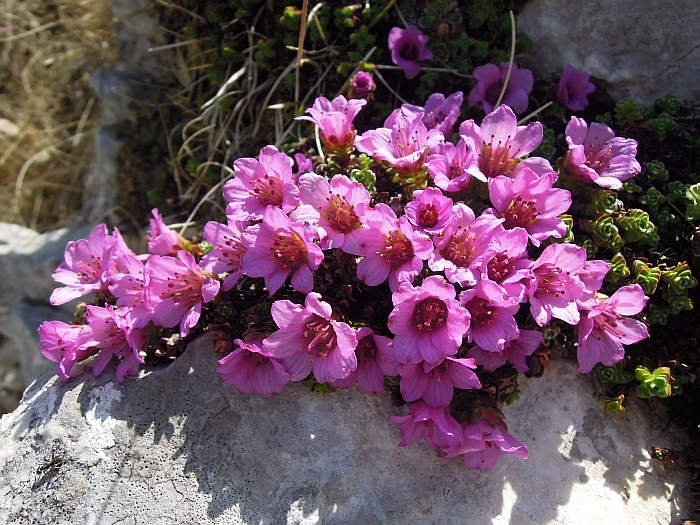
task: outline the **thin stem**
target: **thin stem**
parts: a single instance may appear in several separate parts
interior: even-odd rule
[[[407,101],[402,98],[385,80],[383,77],[376,68],[374,72],[377,77],[392,94],[403,104],[407,103]]]
[[[300,25],[300,30],[298,44],[296,66],[295,77],[295,105],[298,109],[300,82],[300,74],[306,30],[308,11],[308,0],[303,0],[303,4]]]
[[[396,0],[390,0],[387,5],[370,23],[367,27],[368,27],[368,29],[373,27],[388,11],[395,3]]]
[[[325,162],[325,156],[323,151],[322,144],[320,138],[320,134],[319,127],[320,126],[316,125],[314,130],[315,132],[315,139],[319,154],[319,156],[322,162]]]
[[[516,45],[516,31],[515,18],[512,10],[509,11],[511,22],[511,37],[512,41],[511,46],[511,50],[508,68],[506,77],[503,86],[496,103],[494,107],[498,107],[501,103],[506,91],[510,78],[514,62],[514,58]]]
[[[447,73],[452,74],[459,77],[471,80],[475,78],[471,75],[463,74],[453,69],[449,68],[425,67],[420,68],[424,71],[436,72],[441,73]],[[373,69],[396,70],[402,70],[403,68],[393,65],[375,64]]]
[[[541,106],[535,110],[518,121],[517,124],[520,125],[524,123],[531,118],[537,115],[545,109],[553,104],[553,100]]]

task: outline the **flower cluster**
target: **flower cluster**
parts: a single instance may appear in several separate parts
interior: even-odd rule
[[[513,109],[503,104],[487,115],[479,125],[470,119],[456,126],[463,94],[433,95],[423,107],[405,105],[392,113],[381,127],[358,134],[352,122],[366,101],[319,98],[308,111],[327,153],[337,159],[335,175],[319,161],[294,174],[292,158],[269,145],[258,156],[234,161],[235,177],[224,185],[227,223],[208,222],[203,236],[211,247],[204,255],[169,230],[155,210],[149,254],[137,256],[126,247],[116,229],[110,236],[102,224],[86,240],[68,244],[65,261],[53,276],[66,287],[56,290],[51,301],[57,305],[90,293],[98,294],[81,324],[45,323],[40,329],[43,353],[59,365],[59,376],[66,378],[76,362],[90,360],[97,375],[113,357],[119,358],[118,380],[136,372],[153,331],[172,328],[184,337],[195,329],[208,305],[220,303],[229,291],[267,288],[270,320],[250,324],[231,343],[232,352],[218,362],[223,380],[243,393],[276,394],[289,382],[309,379],[338,388],[358,386],[369,395],[382,391],[385,376],[394,377],[410,415],[391,417],[400,427],[402,447],[421,437],[443,457],[462,457],[467,466],[484,470],[493,467],[501,453],[527,458],[527,448],[509,434],[498,412],[481,407],[466,418],[463,399],[478,400],[485,374],[504,366],[528,372],[528,358],[544,343],[543,329],[555,321],[577,328],[580,371],[587,372],[600,362],[609,366],[623,359],[624,346],[648,336],[644,324],[628,317],[639,313],[647,301],[640,285],[627,285],[608,298],[599,291],[609,267],[604,261],[588,260],[584,249],[562,241],[568,229],[561,215],[570,208],[571,194],[557,185],[558,175],[546,159],[529,156],[543,139],[540,123],[519,126]],[[397,189],[390,199],[371,192],[343,168],[361,153],[371,158],[378,177],[392,175]],[[572,120],[571,152],[565,163],[573,174],[602,167],[598,148],[590,154],[579,120]],[[632,149],[591,126],[607,146],[617,169]],[[626,174],[603,172],[579,180],[609,184],[634,175],[633,158]],[[490,201],[478,213],[464,202],[466,196],[486,193]]]

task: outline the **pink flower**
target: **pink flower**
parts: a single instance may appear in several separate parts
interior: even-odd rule
[[[474,359],[477,365],[481,366],[488,372],[492,372],[509,362],[520,372],[528,372],[529,368],[526,362],[526,357],[532,355],[544,342],[544,337],[541,332],[534,330],[529,330],[521,329],[518,338],[506,342],[501,351],[490,351],[477,346],[472,347],[467,353],[467,357]]]
[[[146,305],[144,301],[144,263],[136,256],[131,255],[123,258],[123,271],[109,277],[109,290],[117,299],[116,304],[119,308],[120,315],[131,328],[144,328],[152,319],[152,312]]]
[[[486,64],[475,68],[473,74],[477,81],[468,98],[469,106],[481,106],[485,113],[490,113],[494,109],[505,82],[509,64],[505,62],[497,66],[493,64]],[[532,72],[526,69],[519,69],[517,65],[513,64],[508,84],[501,104],[508,106],[516,113],[522,113],[526,111],[529,104],[528,95],[532,91],[534,80]]]
[[[584,285],[586,292],[586,296],[582,299],[589,299],[588,295],[593,295],[602,287],[605,277],[610,270],[610,267],[608,263],[602,260],[587,260],[583,269],[578,272],[578,276]]]
[[[423,122],[428,130],[436,129],[442,133],[447,138],[451,137],[453,132],[453,127],[460,115],[460,109],[463,98],[462,92],[458,91],[445,98],[444,94],[438,93],[431,94],[423,107],[407,104],[403,104],[401,108],[404,113],[412,113],[416,115],[420,113]]]
[[[267,206],[273,206],[281,209],[287,213],[291,211],[296,207],[298,200],[298,189],[294,183],[294,176],[292,172],[292,160],[285,154],[279,152],[275,146],[266,146],[260,151],[259,160],[251,158],[239,158],[234,163],[235,177],[224,184],[224,196],[229,203],[225,211],[230,221],[237,221],[258,220],[262,218]]]
[[[82,239],[68,243],[64,252],[65,262],[61,263],[52,276],[54,280],[67,286],[55,289],[50,298],[51,305],[60,305],[90,293],[103,293],[108,289],[106,272],[109,268],[112,252],[116,242],[116,238],[109,235],[105,224],[99,224],[92,230],[87,239]]]
[[[319,247],[312,242],[313,233],[301,223],[291,220],[278,208],[269,205],[266,211],[262,223],[249,227],[242,235],[242,242],[247,251],[241,256],[241,271],[246,275],[253,277],[263,277],[268,291],[272,296],[283,284],[291,273],[291,284],[297,290],[303,293],[309,293],[313,288],[313,276],[311,271],[317,269],[323,259],[323,253]]]
[[[462,430],[459,423],[450,415],[447,407],[431,407],[421,400],[408,406],[410,416],[390,416],[389,419],[393,422],[401,425],[400,433],[402,439],[398,446],[403,447],[408,446],[422,436],[430,447],[439,450],[450,450],[458,447],[462,440]]]
[[[363,185],[350,179],[343,175],[336,175],[330,182],[324,177],[313,174],[305,174],[299,179],[300,199],[301,205],[291,215],[294,220],[315,225],[318,229],[320,240],[319,246],[323,249],[341,248],[345,242],[346,236],[362,236],[363,213],[357,211],[369,205],[370,195]]]
[[[296,117],[296,120],[308,120],[316,124],[319,128],[320,137],[327,152],[338,156],[348,156],[353,152],[356,133],[353,123],[354,118],[366,103],[366,100],[356,99],[347,100],[342,96],[338,96],[332,102],[324,97],[318,97],[312,107],[306,110],[311,116]]]
[[[565,224],[558,216],[568,210],[571,204],[571,194],[567,190],[553,188],[554,178],[554,173],[541,176],[527,168],[518,171],[513,177],[499,176],[490,180],[489,187],[490,199],[495,209],[495,215],[504,218],[503,227],[509,229],[520,227],[526,230],[533,244],[538,247],[542,241],[550,237],[561,238],[566,234],[567,229]]]
[[[97,346],[100,350],[92,365],[94,375],[98,377],[113,357],[121,357],[116,374],[117,380],[123,382],[125,377],[136,374],[140,364],[144,364],[144,360],[139,353],[147,341],[147,335],[143,328],[134,328],[129,323],[126,318],[121,315],[121,309],[118,311],[108,304],[104,308],[88,305],[87,310],[87,317],[92,336]]]
[[[365,98],[370,94],[375,91],[376,87],[372,75],[368,72],[359,72],[352,78],[352,85],[350,97],[353,98]]]
[[[92,337],[92,333],[87,325],[71,325],[58,321],[45,321],[38,329],[42,354],[48,359],[58,363],[57,374],[61,379],[69,378],[71,370],[75,363],[86,359],[94,353],[91,349],[97,343]]]
[[[262,348],[262,337],[244,343],[239,339],[233,340],[237,348],[230,354],[218,361],[217,368],[225,384],[233,386],[240,392],[244,394],[257,393],[268,397],[281,392],[286,384],[290,381],[291,376],[280,362]]]
[[[150,234],[146,237],[148,241],[148,248],[150,253],[158,255],[175,255],[179,250],[184,249],[182,244],[180,235],[165,224],[158,209],[154,208],[152,212],[154,219],[150,219]]]
[[[456,291],[452,285],[439,276],[430,276],[425,279],[420,287],[414,287],[409,283],[402,283],[392,295],[394,308],[388,318],[388,328],[395,334],[394,347],[396,356],[400,363],[417,363],[425,359],[430,365],[436,365],[446,357],[456,354],[469,328],[470,315],[466,309],[460,306],[456,299]]]
[[[449,405],[453,396],[454,388],[465,389],[478,389],[482,386],[473,370],[477,366],[473,359],[456,359],[449,356],[435,366],[426,362],[402,364],[398,369],[401,376],[400,388],[402,396],[407,402],[416,401],[422,398],[429,407],[445,407]]]
[[[216,275],[228,273],[223,282],[222,287],[224,291],[230,290],[242,276],[241,265],[241,258],[247,250],[242,240],[242,235],[245,228],[245,223],[230,220],[227,225],[210,220],[204,227],[203,236],[212,246],[212,250],[205,254],[200,261],[200,268],[209,273]]]
[[[357,382],[366,394],[371,395],[378,393],[383,389],[385,376],[394,376],[398,374],[398,368],[399,364],[394,354],[393,342],[390,338],[378,335],[369,327],[361,327],[357,332],[356,336],[358,341],[357,347],[355,352],[357,357],[357,368],[350,373],[347,377],[333,382],[333,386],[340,388],[350,388]]]
[[[355,146],[361,152],[369,154],[380,160],[385,161],[390,167],[399,172],[407,174],[416,173],[423,169],[431,149],[444,141],[443,134],[436,129],[428,130],[422,120],[422,114],[412,115],[406,115],[399,108],[385,121],[385,127],[367,131],[356,140]]]
[[[440,233],[445,227],[449,221],[453,219],[452,199],[445,197],[439,189],[435,188],[429,188],[414,192],[413,200],[406,205],[404,210],[409,222],[415,226],[418,231],[430,235]]]
[[[553,317],[560,319],[572,325],[578,324],[580,317],[576,301],[582,298],[585,289],[577,274],[584,267],[586,260],[586,252],[583,248],[569,244],[554,244],[546,247],[538,259],[534,261],[531,268],[533,278],[527,290],[531,314],[539,326],[544,326]]]
[[[378,204],[368,215],[368,227],[362,234],[346,240],[342,250],[348,253],[364,256],[357,266],[357,277],[370,286],[377,286],[388,278],[390,290],[395,291],[401,282],[411,282],[423,268],[423,263],[430,255],[434,245],[428,237],[413,230],[406,215],[397,220],[394,211],[385,204]]]
[[[297,170],[294,174],[294,178],[293,179],[295,183],[300,175],[309,172],[313,172],[313,161],[302,153],[294,153],[294,161],[297,166]]]
[[[610,128],[600,123],[591,123],[590,129],[584,120],[576,117],[572,117],[566,128],[566,138],[569,149],[564,158],[564,168],[574,179],[586,183],[593,182],[602,187],[610,189],[619,189],[624,181],[632,178],[642,170],[636,159],[637,145],[636,140],[616,137]]]
[[[285,300],[273,302],[271,314],[279,329],[263,341],[263,348],[271,356],[281,360],[290,374],[292,381],[299,381],[305,378],[312,372],[319,383],[332,382],[347,377],[358,365],[355,350],[357,346],[356,332],[344,322],[337,321],[329,304],[321,300],[320,294],[312,292],[307,295],[304,307]]]
[[[486,279],[482,279],[475,287],[462,292],[459,297],[460,305],[464,307],[469,311],[471,316],[469,342],[474,341],[481,347],[491,351],[502,351],[505,343],[519,337],[518,325],[514,317],[520,306],[517,297],[508,297],[499,285]]]
[[[436,186],[447,192],[460,192],[469,190],[473,177],[485,182],[487,178],[478,170],[477,158],[472,151],[467,150],[466,143],[462,138],[455,144],[448,142],[438,145],[433,149],[426,162],[426,167]]]
[[[203,274],[197,266],[194,257],[188,252],[182,250],[177,253],[177,258],[166,256],[153,256],[146,262],[144,270],[144,298],[146,306],[152,310],[154,322],[159,326],[172,327],[180,324],[180,336],[184,338],[197,323],[200,317],[202,304],[211,301],[218,294],[220,286],[218,281],[209,275]]]
[[[596,90],[596,86],[590,82],[590,75],[580,72],[572,66],[567,64],[564,68],[557,89],[556,96],[556,100],[572,111],[583,111],[588,105],[588,100],[587,96]]]
[[[494,235],[498,226],[503,220],[489,215],[483,215],[475,219],[473,211],[461,202],[454,206],[454,219],[448,223],[442,234],[434,237],[435,248],[428,261],[430,269],[435,272],[443,271],[448,281],[464,286],[476,284],[480,278],[480,273],[478,269],[484,262],[492,258],[496,252],[496,243]]]
[[[463,442],[458,449],[448,451],[444,458],[451,458],[462,456],[467,467],[484,472],[496,466],[499,456],[503,454],[511,454],[522,459],[527,459],[529,453],[527,447],[501,428],[489,425],[483,421],[475,423],[462,423]]]
[[[388,46],[391,53],[392,62],[403,69],[407,79],[412,79],[420,73],[421,69],[420,61],[433,58],[432,52],[425,47],[429,38],[415,26],[411,25],[406,30],[396,27],[392,28],[389,34],[388,42]]]
[[[493,248],[496,252],[493,257],[481,263],[479,270],[483,279],[488,279],[500,285],[505,291],[507,296],[516,298],[521,302],[525,302],[525,296],[526,283],[530,282],[531,275],[529,269],[532,263],[528,258],[527,248],[528,244],[528,236],[526,231],[521,228],[516,228],[512,230],[505,230],[500,226],[495,229],[494,238],[495,242]]]
[[[529,157],[520,159],[515,167],[508,175],[513,179],[522,170],[528,169],[534,172],[540,177],[547,175],[552,175],[555,182],[558,180],[558,174],[552,167],[549,161],[541,157]]]
[[[491,178],[501,175],[510,175],[522,158],[535,150],[542,140],[543,134],[542,125],[538,122],[531,123],[526,126],[518,126],[516,117],[511,108],[505,105],[501,105],[494,111],[484,117],[481,127],[477,126],[472,119],[461,123],[459,130],[461,136],[470,150],[476,152],[478,156],[478,166],[471,174],[478,178]]]
[[[606,366],[612,366],[624,358],[624,349],[623,344],[632,344],[648,337],[648,331],[646,325],[639,321],[625,317],[637,314],[644,308],[648,299],[639,285],[635,284],[621,287],[609,298],[602,294],[597,293],[594,298],[581,305],[581,318],[578,328],[578,348],[577,353],[580,372],[590,372],[597,362],[601,362]]]

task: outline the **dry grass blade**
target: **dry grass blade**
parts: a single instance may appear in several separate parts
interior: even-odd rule
[[[337,69],[336,51],[330,43],[319,14],[324,2],[311,4],[306,0],[300,6],[299,35],[295,34],[297,47],[284,46],[295,53],[281,68],[278,62],[273,69],[261,59],[266,42],[270,42],[268,22],[269,6],[261,6],[252,18],[244,16],[228,23],[220,22],[217,30],[239,24],[245,29],[226,36],[224,45],[241,49],[230,63],[221,59],[221,50],[207,45],[203,30],[186,37],[182,32],[172,33],[176,41],[153,50],[172,54],[173,77],[180,82],[182,89],[170,96],[170,101],[180,110],[183,117],[177,127],[178,133],[168,132],[171,165],[178,191],[177,203],[190,217],[184,222],[188,225],[218,208],[212,186],[218,189],[232,174],[231,168],[234,158],[255,156],[265,142],[281,146],[299,126],[294,120],[300,108],[317,96],[327,77]],[[158,0],[159,4],[180,14],[169,13],[176,18],[195,25],[198,15],[184,11],[171,4],[171,0]],[[310,31],[317,31],[325,47],[318,49],[318,42],[314,42],[314,49],[305,50]],[[212,81],[213,64],[224,65],[225,70],[216,72],[217,81]],[[301,77],[301,67],[317,70]],[[310,90],[306,87],[312,75],[316,81]],[[282,95],[285,90],[293,90],[293,94]]]
[[[296,72],[295,95],[295,103],[298,104],[299,98],[300,74],[304,49],[304,44],[306,35],[306,31],[308,11],[308,0],[303,0],[303,5],[300,20],[300,26],[296,65]]]
[[[506,92],[508,86],[514,63],[516,43],[517,39],[515,18],[512,10],[509,11],[511,23],[511,49],[507,72],[505,80],[502,88],[496,103],[495,103],[494,107],[498,107],[501,103]]]
[[[60,0],[48,3],[42,0],[0,0],[0,11],[3,22],[0,40],[0,66],[3,72],[0,84],[0,117],[13,125],[0,130],[0,221],[20,223],[42,231],[65,224],[76,211],[75,202],[81,202],[83,176],[91,166],[92,136],[97,127],[98,105],[89,88],[89,78],[95,68],[112,60],[114,53],[111,26],[113,17],[102,0]],[[18,133],[7,133],[7,129],[17,129]]]

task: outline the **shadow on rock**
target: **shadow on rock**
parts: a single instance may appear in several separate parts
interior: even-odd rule
[[[504,409],[511,433],[530,447],[530,458],[526,461],[503,455],[494,470],[484,473],[467,469],[461,460],[441,460],[422,442],[398,449],[399,428],[386,418],[404,411],[391,405],[388,393],[370,397],[355,389],[322,395],[292,383],[277,397],[246,396],[223,384],[216,368],[217,357],[206,335],[193,342],[173,364],[119,384],[112,365],[97,379],[87,372],[60,385],[48,373],[28,391],[23,406],[0,422],[0,442],[1,516],[14,523],[84,522],[103,523],[321,523],[325,524],[464,523],[476,524],[597,522],[604,519],[631,524],[630,517],[645,515],[668,523],[670,510],[662,489],[666,479],[644,478],[642,495],[631,464],[638,462],[646,438],[634,424],[620,425],[617,418],[608,423],[584,380],[570,362],[555,363],[555,370],[543,380],[522,381],[523,400]]]

